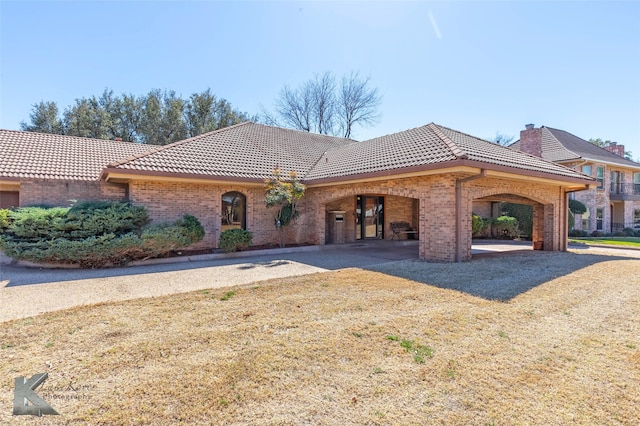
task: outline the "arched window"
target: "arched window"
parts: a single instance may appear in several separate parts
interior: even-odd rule
[[[233,191],[223,194],[222,199],[222,231],[235,228],[246,229],[246,197],[240,192]]]

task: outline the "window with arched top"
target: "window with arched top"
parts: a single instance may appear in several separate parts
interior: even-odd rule
[[[246,198],[241,192],[231,191],[233,192],[228,192],[222,195],[222,231],[235,228],[246,229]]]

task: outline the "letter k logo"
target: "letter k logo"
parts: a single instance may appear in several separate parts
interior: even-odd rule
[[[48,378],[48,373],[40,373],[32,376],[29,380],[25,380],[25,377],[19,377],[15,378],[14,398],[13,415],[29,415],[42,416],[43,414],[58,415],[59,413],[54,410],[50,405],[36,394],[34,390],[43,383]],[[32,405],[28,405],[30,401]]]

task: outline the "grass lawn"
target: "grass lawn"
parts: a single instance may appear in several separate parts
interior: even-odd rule
[[[623,246],[636,247],[640,247],[640,237],[587,237],[583,238],[570,238],[569,241],[571,242],[585,244],[601,244]]]
[[[470,424],[474,425],[577,424],[638,425],[640,414],[640,261],[597,257],[589,264],[541,283],[505,301],[495,300],[377,272],[353,269],[262,282],[256,285],[83,307],[0,324],[0,424],[158,424],[363,425]],[[38,419],[11,415],[14,378],[47,371],[50,377],[37,392],[61,414]],[[485,264],[470,262],[456,268],[465,268],[465,280],[481,279]],[[545,271],[543,258],[530,255],[531,270]],[[505,257],[505,271],[513,259]],[[581,255],[564,253],[566,259]],[[550,260],[561,254],[548,254]]]

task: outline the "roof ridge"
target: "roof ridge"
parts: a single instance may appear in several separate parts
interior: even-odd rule
[[[438,125],[432,122],[427,125],[447,146],[458,159],[468,159],[468,154],[464,151],[456,144],[446,135],[442,131]]]
[[[338,139],[346,141],[351,141],[348,143],[361,142],[351,138],[347,138],[339,136],[329,135],[331,134],[316,133],[314,132],[277,126],[268,124],[252,122],[248,121],[241,124],[248,123],[257,125],[274,129],[294,132],[304,134],[317,136],[329,138],[334,139]]]
[[[256,124],[249,121],[235,124],[234,125],[218,129],[182,140],[171,143],[171,144],[156,146],[157,148],[150,150],[140,154],[136,154],[127,158],[109,163],[106,167],[109,168],[114,168],[126,164],[130,162],[173,147],[182,145],[192,141],[192,140],[201,138],[212,134],[219,133],[226,130],[248,124]]]
[[[52,137],[68,139],[77,139],[95,141],[103,143],[106,142],[111,143],[115,145],[121,144],[140,145],[146,145],[144,144],[132,141],[119,141],[112,139],[103,139],[91,137],[86,137],[82,136],[61,134],[30,131],[23,130],[7,129],[0,129],[0,132],[11,132],[21,134],[37,135],[45,137]]]

